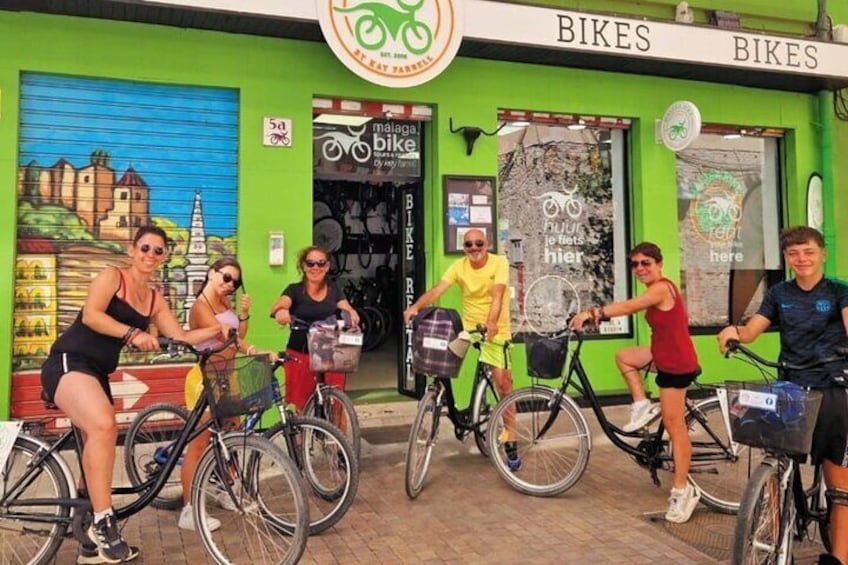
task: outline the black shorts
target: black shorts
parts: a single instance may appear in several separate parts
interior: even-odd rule
[[[111,402],[114,403],[107,374],[88,358],[86,356],[72,353],[51,353],[43,365],[41,371],[42,399],[53,404],[60,379],[69,372],[78,372],[87,374],[97,379],[101,387]]]
[[[810,454],[813,464],[821,463],[826,459],[842,467],[848,467],[848,388],[836,387],[822,390],[823,396],[818,418],[814,432],[812,448]]]
[[[691,373],[681,374],[674,374],[665,372],[658,369],[655,379],[656,384],[661,388],[673,388],[684,389],[689,387],[701,373],[701,369],[699,368]]]

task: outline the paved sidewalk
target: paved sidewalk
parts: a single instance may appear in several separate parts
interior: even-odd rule
[[[414,407],[413,402],[379,406],[357,406],[365,426],[361,480],[356,501],[344,519],[324,534],[310,538],[302,564],[366,563],[443,563],[470,564],[561,563],[587,564],[628,563],[706,564],[724,563],[680,539],[683,531],[710,534],[725,550],[729,545],[734,519],[699,508],[689,525],[666,524],[661,518],[666,508],[670,475],[662,474],[663,488],[653,487],[648,473],[598,435],[593,415],[584,413],[593,425],[594,442],[587,472],[576,486],[559,497],[548,499],[528,497],[513,490],[501,480],[489,462],[478,454],[472,438],[461,444],[448,433],[442,433],[423,493],[414,502],[407,499],[403,488],[406,438]],[[143,548],[137,563],[195,564],[208,562],[195,533],[176,528],[178,513],[148,508],[125,523],[125,538]],[[73,541],[64,543],[57,564],[74,563],[76,547]],[[620,407],[610,409],[614,421],[627,416]],[[798,565],[810,565],[813,559],[797,560]]]

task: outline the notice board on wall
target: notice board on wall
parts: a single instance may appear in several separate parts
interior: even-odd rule
[[[463,239],[466,232],[472,229],[479,229],[486,235],[491,253],[496,251],[496,234],[495,177],[477,176],[443,176],[444,238],[444,252],[449,255],[462,253]]]

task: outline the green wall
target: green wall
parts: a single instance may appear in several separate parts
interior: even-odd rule
[[[440,77],[421,87],[392,91],[365,82],[346,70],[323,44],[97,20],[0,12],[0,210],[0,298],[0,327],[11,328],[14,274],[18,101],[20,72],[29,71],[167,83],[228,87],[240,90],[239,217],[240,257],[254,302],[250,341],[266,348],[280,348],[285,333],[263,314],[285,284],[297,278],[292,255],[311,241],[311,99],[316,96],[425,103],[435,108],[425,178],[427,269],[428,284],[434,283],[453,259],[442,254],[440,176],[447,174],[497,175],[497,138],[480,137],[471,156],[466,156],[463,137],[449,132],[448,117],[457,125],[475,125],[490,131],[496,127],[498,107],[627,117],[633,120],[630,154],[633,240],[655,240],[668,250],[678,249],[674,155],[654,140],[654,122],[671,102],[685,98],[698,104],[705,122],[781,127],[790,131],[787,148],[787,199],[790,222],[801,222],[806,178],[819,167],[816,96],[650,77],[458,58]],[[587,345],[586,356],[599,388],[607,391],[623,389],[613,365],[612,352],[626,340],[607,340]],[[707,377],[716,380],[741,376],[742,364],[721,361],[712,335],[695,338]],[[293,118],[293,148],[264,148],[261,143],[261,126],[264,115]],[[8,415],[8,397],[11,331],[0,333],[0,415]],[[267,233],[279,229],[285,233],[286,263],[277,269],[267,266]],[[670,251],[665,264],[666,274],[677,279],[680,258]],[[640,316],[634,341],[646,343],[649,335]],[[761,341],[760,350],[772,356],[776,352],[774,336]],[[517,352],[517,374],[523,371],[523,351]],[[442,303],[456,305],[458,295],[454,292]]]

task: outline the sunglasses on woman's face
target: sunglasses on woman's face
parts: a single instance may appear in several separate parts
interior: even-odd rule
[[[318,267],[321,268],[325,267],[328,263],[328,261],[324,259],[318,260],[310,260],[308,259],[304,261],[306,266],[310,268],[314,268]]]
[[[238,288],[241,284],[240,278],[237,278],[230,274],[230,273],[218,271],[222,274],[222,281],[226,284],[232,283],[234,288]]]
[[[650,259],[643,259],[641,260],[635,260],[630,262],[631,269],[635,269],[641,266],[646,268],[651,266],[655,262]]]
[[[152,246],[146,243],[139,246],[139,250],[144,254],[148,253],[152,250],[157,256],[161,256],[165,254],[165,249],[161,247],[156,246],[156,247]]]
[[[467,250],[473,247],[479,248],[483,248],[485,244],[486,243],[482,240],[470,240],[464,242],[464,246]]]

